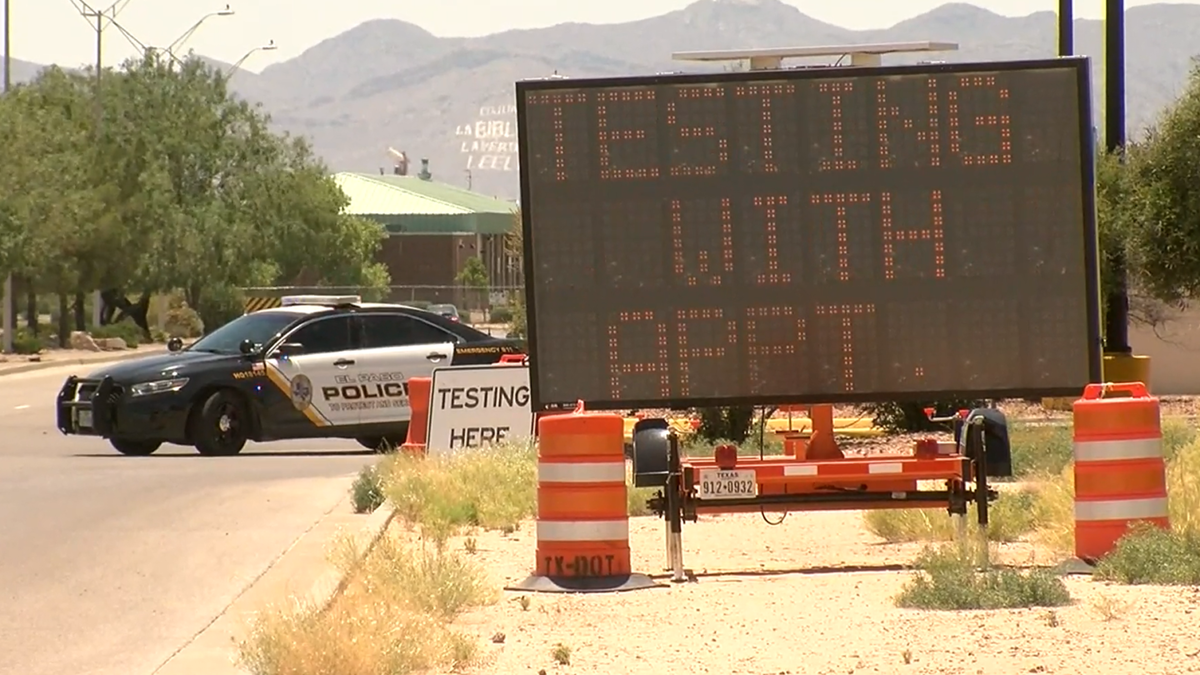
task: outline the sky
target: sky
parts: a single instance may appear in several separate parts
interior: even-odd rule
[[[565,22],[616,23],[656,16],[688,5],[688,0],[422,0],[230,0],[231,16],[209,16],[176,53],[196,52],[231,64],[256,48],[274,40],[277,50],[252,52],[242,66],[254,73],[277,61],[291,59],[317,43],[372,19],[391,18],[412,22],[439,36],[479,36],[511,29],[543,27]],[[11,56],[28,61],[74,66],[95,63],[97,31],[79,13],[80,0],[6,0],[11,3]],[[205,15],[226,8],[226,0],[118,0],[120,26],[146,46],[163,47],[172,43]],[[851,29],[885,28],[946,3],[939,0],[783,0],[813,18]],[[976,0],[972,3],[1002,15],[1023,16],[1037,11],[1056,11],[1057,0]],[[103,30],[103,57],[106,64],[115,64],[139,52],[114,26]],[[1100,18],[1104,0],[1075,0],[1076,18]],[[96,0],[98,9],[108,9],[114,0]],[[1144,0],[1126,0],[1127,7],[1154,3]],[[1200,4],[1200,0],[1182,0],[1188,4]]]

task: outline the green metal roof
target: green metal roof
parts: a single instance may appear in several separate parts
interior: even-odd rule
[[[515,208],[515,203],[488,196],[452,185],[428,180],[423,180],[415,176],[384,175],[374,177],[397,187],[446,203],[456,205],[476,213],[498,213],[511,215]]]
[[[381,223],[391,234],[414,233],[457,233],[500,234],[512,230],[515,204],[445,184],[423,180],[414,176],[377,175],[360,173],[343,172],[334,175],[334,180],[350,200],[346,213],[366,217]]]

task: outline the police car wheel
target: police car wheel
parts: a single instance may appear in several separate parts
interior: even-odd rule
[[[205,400],[202,407],[193,419],[192,440],[200,454],[210,456],[227,456],[239,454],[248,440],[250,419],[247,408],[243,400],[233,392],[222,390],[214,393]]]
[[[110,438],[109,442],[111,446],[123,455],[132,456],[147,456],[153,453],[160,448],[162,442],[152,441],[144,441],[116,438]]]

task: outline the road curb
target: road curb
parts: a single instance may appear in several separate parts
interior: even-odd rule
[[[282,602],[292,606],[297,605],[323,611],[329,608],[348,584],[349,578],[326,559],[329,545],[347,533],[360,556],[365,556],[383,535],[396,513],[394,506],[387,502],[368,515],[342,513],[354,521],[319,534],[314,531],[322,527],[323,520],[337,513],[350,503],[348,494],[338,504],[284,551],[216,617],[154,671],[153,675],[248,675],[236,662],[236,645],[252,629],[254,616],[270,607],[280,607]],[[307,567],[308,563],[301,563],[299,568],[288,562],[313,558],[316,551],[323,571],[314,579],[302,570],[297,576],[295,590],[290,589],[292,574]]]
[[[385,501],[382,505],[372,512],[367,521],[353,537],[353,545],[359,560],[365,559],[383,535],[396,515],[395,506],[389,501]],[[309,601],[321,612],[326,611],[340,594],[344,591],[350,580],[348,574],[339,569],[329,569],[313,583],[308,595]]]
[[[164,349],[129,350],[124,352],[115,353],[102,358],[88,359],[82,358],[60,359],[49,361],[30,362],[9,367],[5,364],[0,364],[0,377],[51,368],[93,364],[99,365],[129,360],[140,357],[168,352]]]

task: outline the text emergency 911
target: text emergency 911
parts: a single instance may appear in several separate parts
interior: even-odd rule
[[[494,366],[489,365],[439,368],[434,370],[426,447],[431,451],[455,451],[532,438],[533,433],[533,418],[528,367],[512,365]]]

